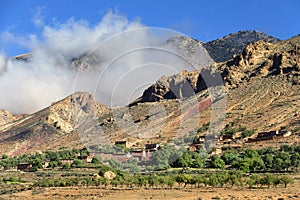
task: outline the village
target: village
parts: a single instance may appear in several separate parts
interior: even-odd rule
[[[229,149],[241,149],[246,144],[256,143],[262,141],[270,141],[282,138],[286,138],[292,135],[292,132],[290,131],[280,129],[266,132],[260,132],[249,137],[243,138],[240,134],[224,133],[220,136],[214,135],[206,135],[196,136],[194,140],[190,144],[185,144],[184,148],[188,149],[189,152],[198,152],[202,149],[206,149],[208,144],[214,147],[208,153],[211,155],[216,155],[221,156],[223,151]],[[111,160],[112,159],[119,163],[126,163],[130,159],[135,158],[138,162],[146,164],[150,159],[152,154],[160,149],[164,145],[160,144],[154,143],[145,144],[144,148],[129,147],[128,141],[125,140],[121,141],[115,141],[114,145],[120,149],[127,150],[125,151],[112,152],[97,150],[99,151],[91,150],[84,154],[78,153],[71,158],[62,158],[57,161],[62,166],[74,166],[74,162],[79,160],[82,164],[82,166],[87,166],[92,163],[93,163],[95,159],[100,160],[105,164],[109,165]],[[2,167],[2,170],[17,171],[30,171],[33,166],[31,163],[22,162],[13,167]],[[46,170],[54,166],[50,166],[51,162],[50,159],[42,162],[42,169]],[[174,147],[177,149],[181,148],[182,146],[173,143]]]

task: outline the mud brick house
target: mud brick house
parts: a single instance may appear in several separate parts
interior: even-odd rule
[[[31,169],[30,168],[32,167],[32,164],[26,163],[21,163],[17,165],[17,170],[23,171],[27,171]]]

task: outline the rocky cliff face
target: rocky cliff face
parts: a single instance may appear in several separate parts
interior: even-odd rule
[[[240,84],[244,82],[249,81],[256,78],[269,76],[276,75],[286,75],[290,80],[296,84],[298,83],[300,72],[299,68],[300,64],[300,50],[299,43],[300,37],[295,37],[295,38],[285,41],[274,43],[268,43],[263,41],[259,41],[253,44],[248,45],[243,51],[241,55],[237,56],[231,60],[219,65],[219,68],[222,73],[223,78],[225,83],[230,87],[236,87]]]
[[[165,77],[160,78],[157,82],[147,89],[144,92],[141,99],[141,102],[152,102],[159,101],[165,99],[180,99],[188,97],[194,95],[197,88],[199,76],[199,71],[187,72],[189,71],[183,71],[176,75],[169,77],[163,76]]]
[[[141,102],[151,102],[160,101],[166,99],[182,99],[190,97],[210,87],[215,86],[219,86],[223,85],[222,79],[219,73],[212,67],[206,69],[196,70],[191,72],[185,71],[179,73],[175,75],[168,77],[163,77],[154,84],[145,90],[142,96],[138,101]]]
[[[11,122],[17,119],[17,117],[13,115],[9,112],[5,110],[0,110],[0,126]]]
[[[100,104],[95,101],[91,94],[84,92],[78,92],[71,95],[61,101],[52,104],[49,108],[49,114],[46,118],[47,123],[52,126],[65,133],[69,133],[75,130],[76,123],[79,123],[80,119],[87,115],[90,116],[98,116],[105,113],[109,110],[107,107]]]
[[[261,41],[246,46],[243,50],[241,54],[226,62],[216,64],[208,68],[200,70],[196,70],[191,72],[184,71],[170,77],[163,77],[150,87],[145,90],[139,102],[151,102],[160,101],[164,99],[181,99],[189,97],[196,93],[206,89],[209,86],[214,86],[222,84],[226,85],[228,89],[237,87],[241,84],[254,79],[275,75],[285,75],[295,84],[299,84],[300,67],[300,37],[296,37],[289,40],[280,42],[272,43]],[[223,80],[218,80],[218,73],[215,72],[219,72]]]
[[[235,33],[226,36],[220,39],[214,40],[203,44],[203,45],[209,53],[212,58],[217,62],[223,62],[232,59],[233,55],[237,55],[241,54],[244,48],[248,45],[252,43],[254,43],[260,40],[270,43],[276,42],[280,40],[278,39],[260,32],[254,31],[240,31]]]

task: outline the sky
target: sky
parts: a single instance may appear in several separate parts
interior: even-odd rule
[[[299,19],[300,0],[249,0],[245,1],[237,0],[196,0],[192,1],[188,0],[143,0],[130,0],[126,1],[118,0],[90,0],[86,1],[56,0],[47,1],[41,0],[0,0],[0,52],[9,56],[13,56],[30,51],[30,47],[20,40],[15,39],[25,36],[37,38],[43,40],[43,28],[45,25],[53,27],[66,22],[71,19],[78,21],[82,20],[87,22],[92,27],[99,23],[103,16],[111,10],[125,17],[130,21],[137,21],[146,26],[167,28],[176,30],[204,42],[223,37],[228,34],[236,32],[240,30],[256,30],[271,35],[280,39],[286,39],[299,34],[300,30]],[[14,35],[13,39],[9,36]]]

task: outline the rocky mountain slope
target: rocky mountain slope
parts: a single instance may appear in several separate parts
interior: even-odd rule
[[[0,110],[0,126],[11,122],[17,119],[17,116],[15,116],[9,112],[5,110]]]
[[[94,101],[91,95],[87,93],[75,93],[58,102],[53,103],[51,106],[33,114],[12,120],[4,125],[0,126],[0,153],[9,152],[11,155],[20,154],[24,152],[34,152],[49,149],[57,149],[61,147],[74,147],[78,145],[82,145],[75,130],[77,125],[81,120],[85,120],[87,116],[91,117],[103,114],[110,110],[106,107],[101,105]]]
[[[232,89],[237,87],[242,84],[247,84],[252,80],[274,77],[278,75],[284,77],[294,85],[299,85],[300,65],[300,36],[288,40],[274,43],[270,43],[262,41],[247,45],[244,49],[241,54],[225,62],[218,63],[209,68],[190,72],[184,71],[170,77],[163,77],[157,81],[154,85],[145,90],[140,100],[142,102],[148,102],[159,101],[163,99],[181,99],[192,95],[207,88],[205,80],[212,80],[219,86],[215,71],[220,72],[221,77],[228,89]]]
[[[263,33],[255,31],[240,31],[235,33],[226,36],[220,39],[214,40],[203,44],[203,45],[209,53],[213,59],[217,62],[221,62],[226,61],[230,59],[232,59],[233,55],[237,55],[241,54],[244,48],[249,44],[254,43],[260,40],[270,43],[279,41],[280,40],[274,37],[270,36],[269,36]]]
[[[260,41],[248,45],[243,49],[242,53],[227,61],[214,64],[205,70],[185,71],[170,77],[163,77],[154,84],[144,91],[143,95],[129,106],[110,109],[95,102],[92,96],[86,93],[76,93],[34,114],[16,118],[3,110],[1,115],[2,123],[0,127],[0,153],[6,153],[12,155],[50,149],[56,149],[64,147],[71,148],[104,143],[112,143],[119,140],[125,140],[133,147],[139,147],[148,142],[161,143],[170,143],[188,133],[195,133],[195,129],[208,122],[212,123],[209,132],[216,132],[225,127],[237,128],[244,125],[249,129],[254,128],[258,131],[270,130],[283,126],[296,130],[300,119],[300,84],[299,80],[300,70],[300,36],[284,41],[279,41],[271,43]],[[225,88],[220,84],[220,80],[224,82]],[[206,82],[213,79],[212,83]]]

